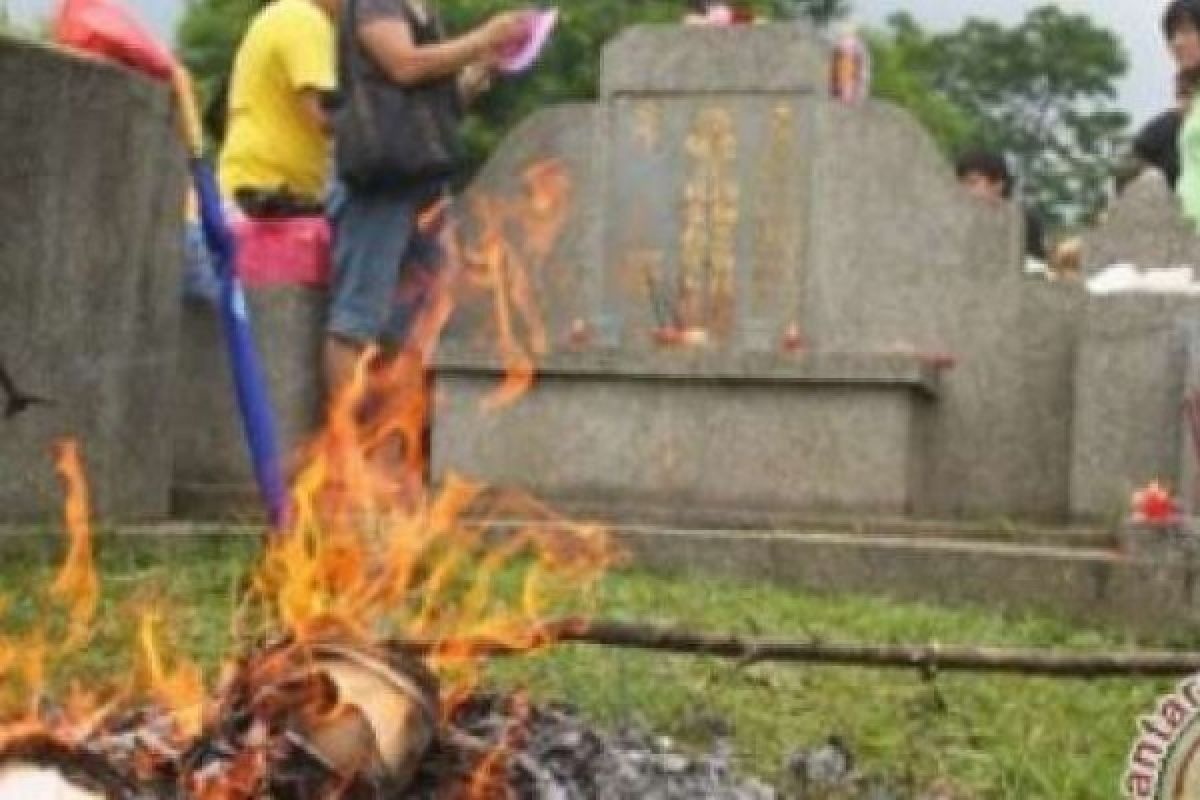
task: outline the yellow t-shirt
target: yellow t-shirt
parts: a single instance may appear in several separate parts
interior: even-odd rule
[[[329,167],[330,146],[328,137],[303,105],[300,93],[304,90],[328,91],[335,88],[335,28],[328,15],[311,0],[275,0],[254,18],[236,54],[230,86],[227,136],[220,156],[219,175],[222,189],[227,195],[240,188],[277,189],[284,187],[311,200],[322,197]]]

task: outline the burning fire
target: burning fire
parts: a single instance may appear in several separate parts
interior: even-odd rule
[[[534,356],[544,355],[548,349],[548,338],[538,307],[530,278],[533,266],[544,264],[565,223],[570,194],[569,178],[560,164],[551,160],[532,164],[521,174],[526,191],[519,199],[509,200],[480,196],[472,197],[474,216],[480,227],[477,244],[466,253],[465,261],[470,267],[468,278],[470,285],[491,291],[498,349],[505,366],[506,379],[500,387],[483,401],[485,410],[496,410],[515,402],[532,384],[534,376]],[[528,343],[523,343],[519,334],[523,328]],[[521,245],[513,245],[514,234]]]
[[[0,733],[0,798],[27,797],[31,781],[53,781],[36,767],[52,763],[80,797],[119,796],[121,786],[159,796],[225,800],[290,794],[280,786],[304,786],[304,797],[354,797],[355,786],[402,786],[455,711],[479,687],[485,660],[493,649],[521,652],[549,644],[544,622],[567,607],[576,612],[617,555],[600,527],[568,523],[527,498],[498,492],[451,474],[436,492],[423,482],[425,428],[430,404],[425,365],[454,304],[464,291],[490,291],[498,345],[508,376],[486,405],[495,409],[512,402],[533,383],[533,358],[548,347],[529,270],[545,263],[564,221],[570,183],[560,165],[541,162],[524,172],[525,196],[515,200],[475,197],[477,237],[470,245],[447,244],[462,262],[441,277],[409,348],[392,359],[367,352],[346,389],[332,402],[327,424],[307,449],[292,486],[290,515],[282,529],[273,532],[236,617],[236,630],[245,650],[226,665],[216,683],[207,683],[197,665],[168,651],[161,633],[168,612],[158,607],[141,611],[134,641],[132,679],[100,696],[77,691],[58,707],[44,704],[44,669],[88,644],[100,596],[89,523],[87,486],[75,444],[61,445],[56,463],[66,485],[66,559],[48,594],[65,618],[65,636],[40,630],[0,643],[0,672],[21,685],[24,704],[11,710]],[[464,777],[457,797],[492,798],[506,757],[504,745],[478,755],[475,773]],[[518,519],[538,521],[527,527],[505,526]]]

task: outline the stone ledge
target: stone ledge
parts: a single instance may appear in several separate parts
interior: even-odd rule
[[[1086,625],[1102,625],[1152,637],[1176,636],[1200,631],[1200,607],[1195,567],[1128,559],[1114,551],[1106,550],[829,534],[757,534],[745,532],[649,532],[629,530],[616,534],[640,567],[671,573],[712,575],[742,580],[762,580],[819,593],[858,594],[953,607],[976,607],[1012,614],[1047,614]]]
[[[670,534],[681,530],[719,532],[732,535],[742,534],[790,536],[846,536],[869,540],[958,542],[969,544],[996,544],[1107,552],[1118,550],[1119,539],[1113,531],[1097,528],[1074,527],[976,521],[873,516],[795,514],[726,510],[724,518],[714,521],[713,515],[721,512],[710,509],[696,515],[691,508],[671,514],[667,510],[641,506],[636,512],[628,508],[603,508],[594,504],[558,502],[553,498],[540,498],[564,518],[598,524],[616,533],[649,534]],[[498,523],[508,527],[532,524],[522,520],[503,520]]]
[[[744,385],[791,384],[818,387],[891,387],[909,389],[932,399],[939,395],[942,370],[929,360],[915,355],[901,354],[810,353],[793,355],[778,353],[728,353],[697,351],[642,352],[607,350],[587,350],[552,354],[537,363],[537,374],[544,377],[567,378],[604,378],[610,380],[642,380],[732,382]],[[445,349],[437,355],[434,372],[448,375],[498,375],[504,372],[504,365],[495,358],[468,349]]]

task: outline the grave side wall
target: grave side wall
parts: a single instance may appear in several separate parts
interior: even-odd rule
[[[1193,447],[1183,416],[1186,378],[1195,346],[1195,327],[1200,321],[1200,299],[1193,295],[1126,293],[1088,299],[1077,367],[1071,486],[1072,513],[1075,517],[1114,520],[1127,512],[1132,492],[1155,479],[1171,487],[1187,509],[1195,509],[1198,495],[1191,464]],[[1102,224],[1084,234],[1084,271],[1094,274],[1113,264],[1131,264],[1147,270],[1187,265],[1200,266],[1200,238],[1180,212],[1179,203],[1159,174],[1149,170],[1129,186],[1108,211]]]
[[[57,515],[62,500],[49,455],[53,440],[68,435],[81,441],[98,513],[111,518],[152,518],[167,513],[171,456],[171,396],[179,315],[186,158],[178,138],[168,91],[121,69],[66,55],[41,45],[0,37],[0,357],[23,388],[52,399],[54,403],[0,422],[0,519],[39,519]]]
[[[811,233],[801,261],[804,285],[801,324],[816,349],[843,352],[913,351],[950,356],[954,365],[943,374],[941,394],[930,419],[924,515],[936,516],[1013,516],[1058,519],[1067,514],[1073,390],[1072,377],[1083,294],[1078,286],[1052,284],[1022,274],[1022,223],[1015,207],[994,207],[973,198],[957,185],[952,169],[923,129],[902,110],[881,102],[850,108],[817,100],[813,116],[815,125]]]

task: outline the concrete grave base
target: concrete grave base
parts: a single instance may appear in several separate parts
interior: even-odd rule
[[[442,355],[436,368],[437,403],[433,428],[433,475],[461,468],[474,478],[501,485],[517,485],[549,500],[617,501],[755,510],[846,509],[892,513],[919,512],[923,501],[924,419],[937,394],[937,370],[913,357],[824,354],[793,358],[763,354],[630,354],[581,353],[556,355],[541,366],[536,387],[514,407],[492,414],[480,413],[481,402],[500,380],[500,368],[474,359]]]
[[[173,511],[187,515],[206,515],[253,510],[257,502],[253,474],[233,390],[225,346],[215,309],[206,304],[191,304],[184,310],[175,408],[177,413],[173,491]],[[324,290],[295,286],[283,286],[247,291],[255,335],[268,380],[285,465],[293,464],[298,450],[316,430],[321,408],[320,363],[326,299]]]
[[[619,539],[631,550],[636,565],[673,574],[713,576],[752,581],[763,581],[812,592],[880,596],[900,601],[983,608],[1013,614],[1042,613],[1085,625],[1111,627],[1158,638],[1200,632],[1200,599],[1195,562],[1166,563],[1129,558],[1111,549],[1038,546],[939,539],[868,536],[839,533],[781,533],[618,530]]]

